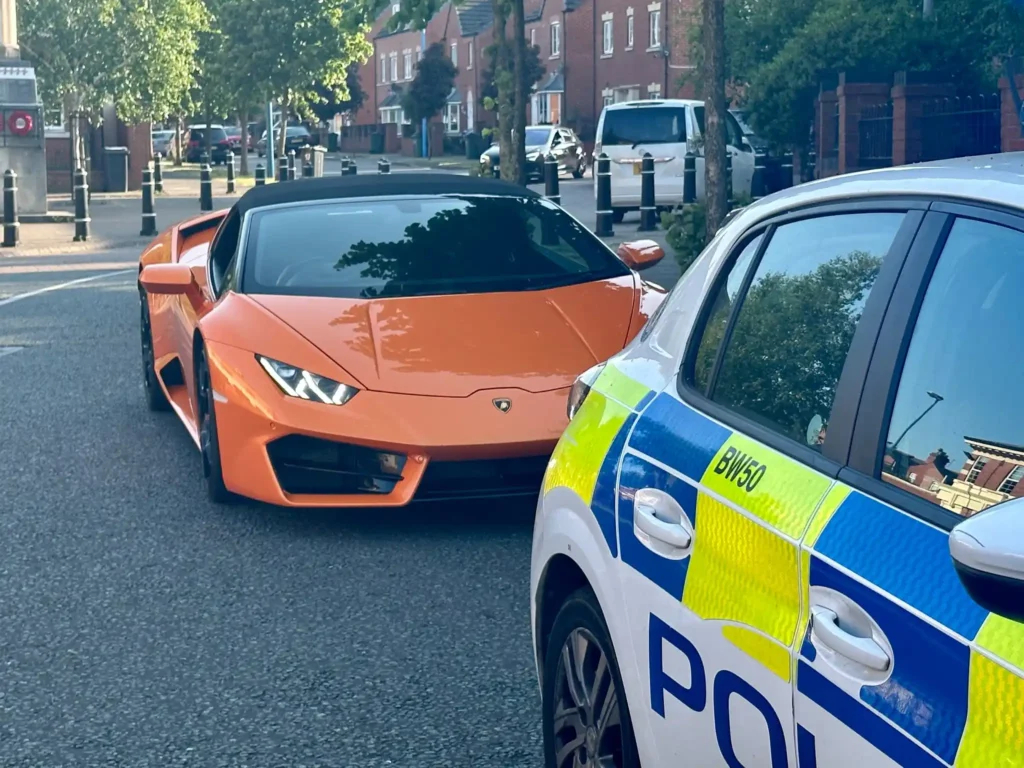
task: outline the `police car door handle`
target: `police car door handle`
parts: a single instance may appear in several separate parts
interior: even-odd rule
[[[855,636],[841,628],[835,611],[821,606],[813,606],[812,611],[812,633],[823,644],[841,656],[871,669],[879,671],[887,670],[891,662],[889,655],[873,638]]]
[[[647,489],[638,490],[634,499],[634,519],[636,528],[654,540],[678,549],[687,549],[692,545],[693,532],[687,517],[678,503],[669,495],[656,489]]]

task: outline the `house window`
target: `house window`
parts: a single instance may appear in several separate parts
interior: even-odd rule
[[[968,474],[966,481],[969,485],[975,483],[982,470],[989,460],[984,457],[979,457],[975,462]]]
[[[460,126],[460,105],[456,103],[448,103],[445,108],[445,128],[447,133],[458,133]]]
[[[556,57],[560,55],[560,23],[556,22],[553,22],[550,27],[551,58]]]
[[[412,61],[412,55],[411,51],[404,52],[404,78],[408,80],[412,79],[413,64]]]
[[[660,24],[661,10],[654,10],[649,13],[649,48],[656,48],[661,46],[661,33]]]
[[[390,53],[390,80],[393,82],[398,80],[398,56],[397,52]]]
[[[458,66],[458,46],[457,42],[453,42],[450,46],[451,57],[451,61],[453,65]]]
[[[613,23],[612,19],[605,19],[603,22],[603,55],[611,55],[613,52]]]
[[[386,58],[383,54],[379,57],[380,59],[380,76],[382,84],[387,82],[387,75]]]
[[[472,69],[474,62],[474,56],[473,41],[471,40],[468,45],[467,56],[467,69]]]
[[[416,49],[417,61],[421,61],[423,58],[423,53],[420,47],[418,45]]]
[[[400,4],[397,3],[392,6],[392,9],[393,15],[397,15],[400,11]]]
[[[536,46],[536,26],[530,30],[530,46]]]
[[[627,16],[627,32],[626,49],[628,50],[633,48],[634,42],[634,17],[632,13]]]
[[[1017,465],[999,487],[999,492],[1010,494],[1012,492],[1020,481],[1024,476],[1024,466]]]
[[[605,95],[603,98],[603,102],[604,106],[607,106],[615,102],[613,96],[609,95]]]

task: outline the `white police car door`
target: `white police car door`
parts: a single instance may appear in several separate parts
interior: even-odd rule
[[[1006,355],[1007,329],[1020,327],[1021,287],[1024,283],[1024,219],[958,205],[934,204],[906,261],[884,322],[860,400],[849,463],[833,493],[833,503],[819,512],[804,540],[812,617],[799,657],[795,703],[800,766],[1024,766],[1024,625],[989,613],[970,598],[957,577],[949,552],[948,531],[965,516],[1024,493],[1024,370],[1017,355]]]
[[[639,417],[629,438],[620,467],[618,494],[620,576],[636,662],[649,694],[640,712],[634,702],[630,714],[655,737],[658,765],[683,765],[784,768],[797,764],[792,695],[794,653],[806,625],[803,572],[799,560],[799,542],[819,505],[830,502],[830,490],[842,464],[828,457],[830,415],[842,406],[837,391],[844,368],[866,300],[884,307],[885,295],[876,300],[872,292],[889,249],[906,249],[921,214],[895,210],[847,213],[825,210],[766,224],[741,243],[717,279],[695,325],[679,379],[657,395]],[[859,335],[859,349],[871,349]]]

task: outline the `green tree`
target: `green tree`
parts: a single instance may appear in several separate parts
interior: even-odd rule
[[[481,76],[482,86],[480,94],[481,100],[489,111],[495,110],[497,105],[498,91],[496,80],[497,74],[497,60],[499,56],[498,45],[493,43],[485,49],[486,64]],[[526,52],[524,81],[529,91],[546,75],[546,70],[540,58],[540,46],[527,46]]]
[[[453,88],[457,70],[447,55],[443,43],[437,42],[427,47],[422,59],[416,63],[416,75],[402,95],[402,106],[408,118],[415,124],[419,124],[421,120],[430,120],[444,108],[448,96]]]
[[[367,95],[363,89],[359,76],[359,62],[353,62],[348,66],[346,77],[347,95],[341,96],[337,88],[318,82],[313,85],[319,99],[311,103],[311,110],[320,121],[329,122],[336,114],[351,113],[358,111],[364,102]]]
[[[130,3],[119,0],[22,0],[18,8],[21,18],[20,43],[25,55],[36,67],[43,100],[63,105],[72,136],[73,159],[76,165],[82,164],[83,147],[78,128],[81,117],[95,117],[106,103],[114,102],[119,116],[129,122],[167,119],[184,100],[192,83],[199,32],[208,25],[209,16],[202,0],[152,0],[146,3]]]

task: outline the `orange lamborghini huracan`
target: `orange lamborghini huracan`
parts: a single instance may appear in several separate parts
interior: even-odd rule
[[[395,506],[418,500],[536,493],[550,452],[567,423],[567,397],[576,376],[624,348],[664,298],[664,290],[642,280],[635,272],[662,259],[662,250],[650,240],[620,247],[618,256],[564,210],[529,190],[499,181],[439,174],[309,178],[252,188],[229,209],[177,224],[154,240],[141,255],[139,281],[145,390],[152,410],[173,409],[200,448],[207,491],[215,502],[242,496],[284,506]]]

